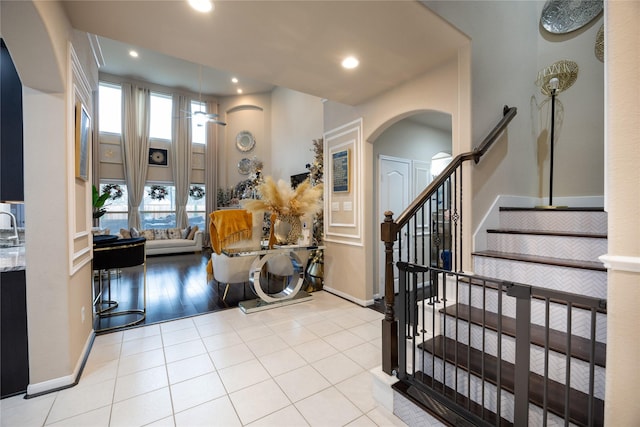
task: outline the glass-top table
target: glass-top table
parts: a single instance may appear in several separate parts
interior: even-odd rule
[[[305,251],[324,249],[324,246],[310,245],[275,245],[271,249],[264,247],[259,250],[237,249],[223,249],[222,253],[230,257],[247,256],[258,256],[251,266],[248,279],[254,292],[259,298],[240,302],[239,307],[243,312],[248,313],[306,301],[312,298],[310,294],[301,290],[304,283],[305,273],[305,267],[298,254]],[[274,293],[264,290],[262,283],[265,277],[264,273],[282,277],[285,282],[283,289]]]

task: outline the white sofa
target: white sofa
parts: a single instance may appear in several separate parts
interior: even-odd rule
[[[194,252],[198,252],[202,251],[203,245],[203,230],[197,230],[193,240],[187,239],[179,239],[149,240],[146,241],[146,255],[155,255],[170,254]]]
[[[193,239],[181,238],[177,238],[177,233],[172,239],[169,233],[169,229],[154,229],[135,231],[135,235],[132,234],[132,230],[120,229],[120,233],[116,234],[119,238],[144,237],[147,239],[145,245],[146,255],[154,255],[171,254],[195,252],[201,252],[203,248],[203,242],[204,234],[203,230],[198,229],[194,234]],[[92,230],[94,235],[110,235],[110,229],[96,229]],[[189,230],[184,229],[182,230],[174,228],[173,230],[180,233],[183,237]]]

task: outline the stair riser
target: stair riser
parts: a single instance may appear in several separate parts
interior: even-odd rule
[[[461,304],[465,304],[494,313],[498,313],[498,291],[494,289],[486,289],[485,304],[483,307],[483,296],[482,287],[474,285],[471,288],[471,299],[469,299],[469,285],[461,282],[456,300]],[[589,339],[591,338],[591,311],[572,306],[571,317],[572,322],[571,329],[572,334]],[[549,320],[550,328],[563,332],[567,332],[567,306],[565,305],[551,302],[549,306]],[[531,323],[545,327],[546,305],[543,300],[532,298],[531,303]],[[607,334],[607,314],[597,312],[596,317],[596,341],[605,343]],[[502,314],[509,317],[516,318],[516,298],[508,296],[503,291],[502,304]]]
[[[485,382],[483,386],[482,380],[474,375],[468,376],[467,371],[460,369],[455,369],[454,365],[446,363],[446,373],[443,375],[443,361],[439,358],[435,358],[435,379],[444,383],[446,378],[446,384],[453,388],[457,377],[458,392],[468,397],[467,388],[467,384],[471,383],[470,392],[470,398],[474,401],[482,404],[482,391],[484,385],[484,407],[496,413],[497,409],[496,386]],[[501,407],[501,417],[511,422],[514,422],[514,401],[513,394],[503,390],[500,397]],[[543,425],[543,409],[530,403],[529,408],[529,426],[539,426]],[[426,352],[423,352],[424,357],[421,361],[421,366],[423,366],[423,372],[432,375],[432,355]],[[547,426],[564,426],[564,420],[554,414],[547,412]]]
[[[599,271],[517,261],[478,256],[474,256],[474,270],[476,274],[487,277],[498,278],[502,280],[523,283],[539,287],[589,296],[606,300],[607,292],[607,271]]]
[[[487,236],[487,250],[528,255],[549,257],[582,261],[599,262],[598,257],[607,253],[607,239],[601,238],[572,237],[562,236],[514,234],[502,233],[489,233]]]
[[[453,321],[447,322],[443,330],[446,336],[482,351],[483,347],[483,332],[481,327],[477,325],[472,325],[469,343],[469,324],[465,321],[459,320],[457,324]],[[572,357],[570,369],[571,379],[571,387],[587,394],[589,393],[589,363]],[[549,355],[548,378],[565,385],[566,375],[566,355],[550,350]],[[532,343],[530,357],[530,370],[544,377],[544,348]],[[503,334],[501,342],[502,359],[515,365],[515,338]],[[594,375],[594,395],[598,398],[604,400],[605,382],[605,369],[599,366],[595,366]],[[498,333],[491,330],[486,330],[484,346],[484,352],[498,358]]]
[[[553,211],[500,211],[499,218],[500,227],[504,228],[520,230],[538,230],[542,231],[596,233],[607,234],[607,216],[606,212]]]

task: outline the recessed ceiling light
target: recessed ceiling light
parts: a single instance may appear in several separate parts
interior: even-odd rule
[[[237,92],[238,94],[242,94],[243,92],[243,90],[239,88],[238,87]]]
[[[213,3],[209,0],[188,0],[189,3],[191,7],[197,11],[205,13],[213,10]]]
[[[138,58],[139,56],[138,52],[134,50],[130,50],[129,53],[130,56],[134,58]]]
[[[232,83],[238,83],[238,79],[235,77],[234,77],[231,79]]]
[[[352,56],[350,56],[345,58],[342,62],[342,66],[347,69],[351,69],[356,68],[359,64],[359,60]]]

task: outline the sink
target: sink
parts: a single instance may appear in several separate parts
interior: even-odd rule
[[[22,243],[15,243],[8,241],[0,241],[0,248],[9,248],[22,247],[25,245]]]
[[[4,246],[0,245],[0,271],[25,270],[25,249],[24,245],[16,245],[14,244],[9,246]]]

